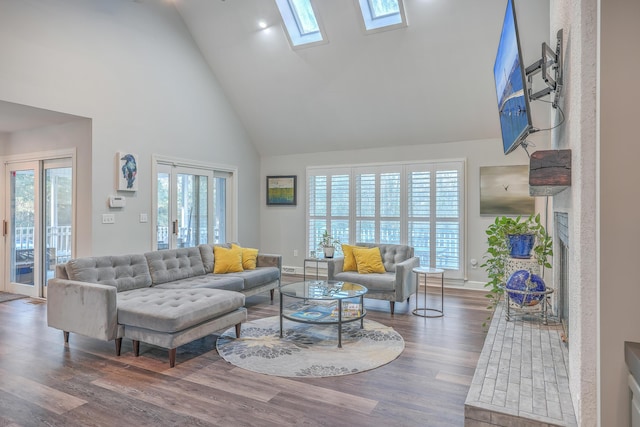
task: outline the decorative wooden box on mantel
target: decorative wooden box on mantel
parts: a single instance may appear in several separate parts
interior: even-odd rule
[[[571,186],[571,150],[567,149],[563,150],[542,150],[532,153],[530,157],[529,192],[530,196],[550,196],[558,193]]]

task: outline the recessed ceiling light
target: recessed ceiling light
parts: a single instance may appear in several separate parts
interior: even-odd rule
[[[262,20],[258,21],[258,26],[262,29],[268,28],[266,27],[268,26],[266,22],[267,21]]]

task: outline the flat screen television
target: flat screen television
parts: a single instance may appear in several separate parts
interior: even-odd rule
[[[530,112],[529,101],[527,92],[526,77],[522,59],[514,4],[514,0],[508,0],[494,67],[494,74],[504,154],[510,153],[520,145],[533,130]]]

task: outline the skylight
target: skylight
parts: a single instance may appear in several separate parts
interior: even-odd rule
[[[276,2],[286,28],[288,37],[291,44],[294,48],[298,46],[321,43],[325,40],[321,27],[312,4],[310,0],[276,0]]]
[[[365,31],[368,32],[378,31],[407,26],[402,0],[357,0],[361,10]]]

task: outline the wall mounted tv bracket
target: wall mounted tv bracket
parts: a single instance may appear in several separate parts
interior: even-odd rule
[[[563,32],[561,28],[557,33],[557,41],[555,51],[552,50],[546,43],[542,43],[542,58],[526,68],[525,72],[529,85],[528,92],[530,100],[536,100],[551,93],[555,94],[551,103],[553,108],[557,108],[563,83],[562,56]],[[532,79],[537,73],[541,73],[541,77],[548,86],[532,94]]]

